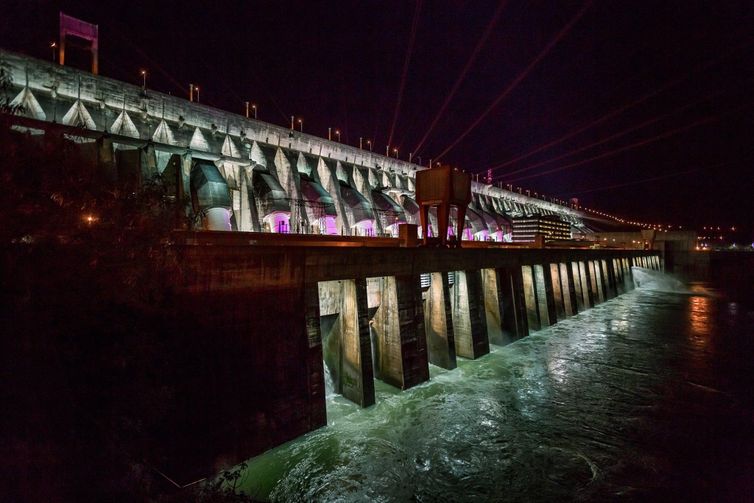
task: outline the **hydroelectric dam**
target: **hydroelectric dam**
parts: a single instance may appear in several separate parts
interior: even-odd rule
[[[180,334],[180,342],[170,349],[182,372],[160,377],[174,380],[178,405],[158,435],[167,455],[157,468],[183,485],[326,425],[325,379],[328,374],[335,392],[366,408],[375,403],[374,378],[403,390],[429,380],[429,363],[453,370],[458,358],[477,359],[488,353],[491,345],[504,345],[633,289],[632,266],[662,270],[661,255],[654,250],[511,246],[512,219],[531,216],[552,217],[570,227],[572,237],[584,238],[591,232],[579,208],[480,183],[472,183],[471,200],[463,223],[451,212],[449,229],[439,229],[437,214],[429,213],[430,235],[439,236],[459,227],[461,248],[443,249],[416,246],[420,207],[416,200],[415,178],[420,166],[78,70],[0,50],[0,61],[8,67],[13,81],[11,104],[19,109],[9,127],[32,138],[64,137],[86,156],[106,180],[134,187],[161,176],[185,226],[173,232],[169,248],[180,270],[171,280],[167,330]]]

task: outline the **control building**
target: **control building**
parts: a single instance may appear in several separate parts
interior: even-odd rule
[[[534,242],[537,234],[544,234],[545,241],[568,240],[572,239],[571,232],[571,227],[569,223],[565,222],[555,215],[539,215],[535,214],[533,215],[520,217],[512,219],[512,238],[514,243],[525,243]]]

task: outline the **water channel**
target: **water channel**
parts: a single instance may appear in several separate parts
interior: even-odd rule
[[[263,501],[467,501],[748,500],[754,493],[754,310],[702,284],[682,285],[644,276],[641,287],[505,347],[493,347],[491,354],[474,361],[459,359],[458,369],[447,371],[431,365],[431,381],[403,393],[376,380],[377,404],[364,410],[332,393],[327,398],[328,426],[251,459],[240,477],[241,490]]]

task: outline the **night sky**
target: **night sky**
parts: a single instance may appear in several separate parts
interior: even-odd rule
[[[57,38],[58,10],[100,25],[100,73],[140,85],[139,69],[149,70],[148,87],[186,97],[190,81],[201,86],[201,102],[242,114],[246,99],[258,104],[260,120],[287,125],[291,115],[303,118],[304,132],[326,137],[328,127],[341,129],[343,142],[358,146],[359,137],[370,138],[381,154],[389,140],[405,160],[411,152],[425,164],[433,157],[475,173],[494,167],[495,180],[558,197],[579,197],[582,204],[647,222],[693,225],[751,225],[753,185],[749,169],[754,158],[754,1],[597,1],[593,2],[491,1],[162,1],[139,2],[3,0],[0,46],[50,60],[49,43]]]

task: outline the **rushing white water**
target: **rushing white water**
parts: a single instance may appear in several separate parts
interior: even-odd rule
[[[649,269],[633,266],[632,268],[632,274],[635,286],[643,289],[674,293],[690,293],[691,291],[683,282],[665,273]]]
[[[754,383],[754,313],[712,295],[670,294],[658,275],[635,269],[646,276],[640,288],[505,347],[494,347],[491,354],[474,361],[459,360],[459,367],[451,372],[431,366],[431,381],[402,392],[376,380],[377,405],[363,410],[335,394],[327,394],[328,426],[250,460],[241,478],[241,490],[262,500],[285,501],[537,501],[640,499],[734,500],[754,489],[753,400],[748,390]]]

